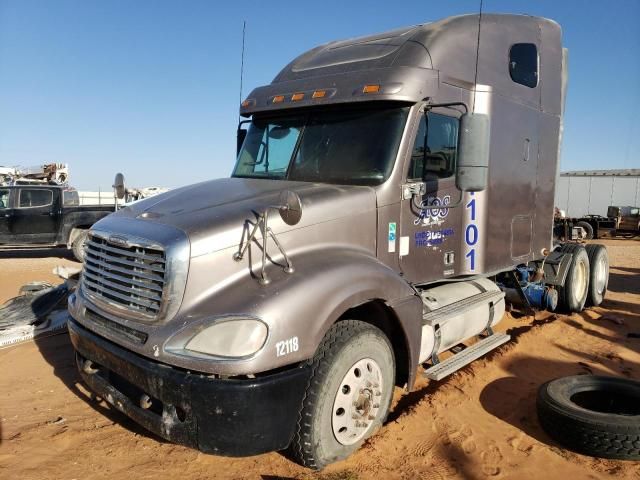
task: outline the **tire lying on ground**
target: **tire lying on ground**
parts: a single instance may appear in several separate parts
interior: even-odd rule
[[[584,229],[586,234],[586,239],[593,239],[594,237],[594,230],[592,226],[592,225],[585,221],[580,221],[576,223],[576,227],[580,227]]]
[[[607,250],[605,246],[596,244],[588,244],[586,248],[589,260],[590,270],[590,276],[587,300],[587,305],[592,306],[597,306],[601,304],[607,291],[609,276],[609,262]]]
[[[376,327],[361,321],[353,320],[342,320],[332,326],[326,334],[311,362],[312,373],[306,392],[295,433],[288,453],[292,459],[309,468],[320,469],[331,463],[346,458],[381,427],[388,414],[395,384],[395,361],[392,347],[386,335]]]
[[[560,378],[546,383],[539,388],[537,399],[537,411],[540,424],[550,436],[564,446],[576,452],[596,457],[627,460],[640,460],[640,382],[623,378],[586,375],[580,375]]]
[[[583,310],[588,296],[588,291],[590,275],[590,269],[589,258],[587,252],[583,246],[579,244],[563,244],[560,249],[561,252],[573,254],[573,257],[563,285],[558,287],[558,309],[567,312],[579,312]]]

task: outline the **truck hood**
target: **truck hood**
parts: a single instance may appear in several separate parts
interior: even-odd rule
[[[295,227],[285,224],[276,210],[270,210],[269,225],[276,234],[307,227],[347,216],[356,215],[376,209],[376,194],[372,187],[334,185],[259,179],[233,178],[224,178],[187,186],[137,202],[122,209],[110,216],[112,221],[119,217],[168,225],[184,231],[191,241],[191,258],[241,244],[242,235],[256,222],[258,215],[268,207],[278,204],[281,192],[287,190],[295,192],[300,196],[302,203],[302,219]]]

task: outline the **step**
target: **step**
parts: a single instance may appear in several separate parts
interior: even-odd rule
[[[454,355],[450,357],[446,360],[431,367],[424,372],[424,376],[432,380],[438,381],[460,369],[482,356],[510,340],[510,335],[503,333],[495,333]]]
[[[426,313],[423,316],[422,325],[428,325],[432,326],[445,324],[449,320],[465,312],[474,308],[479,304],[484,304],[492,302],[496,303],[505,297],[505,293],[501,291],[487,291],[464,299],[460,301],[451,304]]]

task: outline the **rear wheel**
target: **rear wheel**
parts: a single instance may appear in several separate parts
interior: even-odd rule
[[[559,300],[558,304],[560,309],[569,312],[579,312],[583,310],[587,299],[590,275],[590,271],[589,258],[585,249],[582,245],[576,244],[564,244],[559,251],[572,254],[573,257],[563,285],[558,287],[558,292]]]
[[[388,339],[381,330],[365,322],[354,320],[343,320],[332,326],[325,336],[312,361],[312,373],[306,393],[296,429],[290,448],[290,453],[296,461],[307,467],[318,469],[347,457],[380,428],[388,414],[395,382],[395,362],[392,348]]]
[[[586,245],[586,251],[588,255],[590,267],[590,277],[587,300],[587,305],[592,306],[597,306],[601,304],[607,291],[609,275],[609,263],[607,250],[603,245],[595,244]]]
[[[593,239],[594,237],[594,230],[592,225],[585,221],[578,221],[575,226],[582,227],[585,231],[586,235],[586,239]]]
[[[77,236],[74,240],[72,244],[72,249],[74,256],[81,264],[84,260],[85,252],[85,244],[87,240],[88,236],[88,230],[82,230]]]

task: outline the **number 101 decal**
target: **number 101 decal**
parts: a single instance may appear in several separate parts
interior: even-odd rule
[[[276,353],[277,357],[283,356],[298,351],[299,345],[298,337],[297,336],[276,343]]]
[[[469,220],[465,229],[465,243],[467,247],[467,252],[465,256],[467,260],[469,268],[472,272],[476,270],[477,256],[477,246],[479,238],[479,232],[477,224],[477,208],[476,199],[473,192],[470,193],[471,198],[465,207],[469,215]]]

